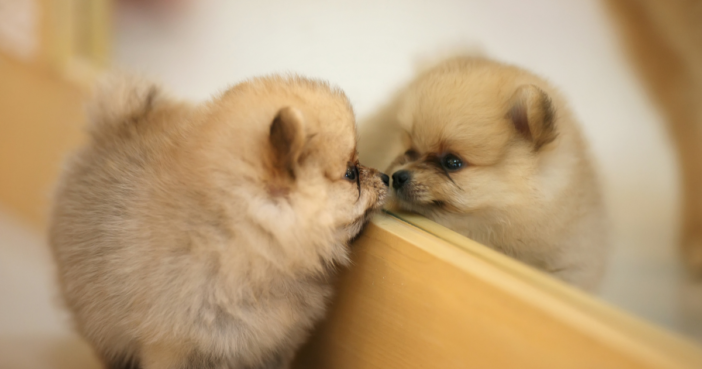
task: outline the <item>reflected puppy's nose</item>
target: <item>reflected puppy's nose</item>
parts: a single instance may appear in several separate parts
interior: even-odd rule
[[[401,170],[396,172],[392,174],[393,182],[393,188],[398,189],[403,186],[406,182],[410,180],[411,176],[410,172],[406,170]]]
[[[385,186],[389,186],[389,176],[383,173],[379,173],[380,177],[382,181],[385,185]]]

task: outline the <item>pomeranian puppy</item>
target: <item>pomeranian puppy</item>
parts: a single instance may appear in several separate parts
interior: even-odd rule
[[[482,58],[459,57],[450,59],[423,73],[382,112],[368,122],[369,128],[361,136],[361,154],[384,166],[391,165],[386,173],[392,173],[393,206],[418,213],[466,236],[587,290],[595,289],[602,275],[608,241],[603,202],[588,151],[577,123],[562,97],[544,80],[524,70]],[[404,143],[400,135],[403,129],[406,133]]]
[[[91,343],[108,368],[286,368],[311,328],[324,314],[326,301],[331,295],[330,276],[335,266],[348,264],[348,243],[385,199],[389,177],[357,163],[355,121],[350,103],[342,92],[318,81],[274,76],[254,79],[237,85],[206,104],[191,105],[167,97],[158,86],[132,79],[115,79],[100,90],[92,106],[89,142],[69,163],[56,194],[49,240],[57,262],[63,295],[79,331]]]

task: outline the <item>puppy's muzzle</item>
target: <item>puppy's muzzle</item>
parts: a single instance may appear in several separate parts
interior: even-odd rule
[[[393,183],[392,185],[395,190],[402,188],[405,184],[411,180],[411,174],[409,171],[405,170],[401,170],[396,172],[392,174]]]

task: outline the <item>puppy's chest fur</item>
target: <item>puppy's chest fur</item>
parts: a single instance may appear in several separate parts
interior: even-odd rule
[[[287,275],[267,270],[265,280],[254,281],[250,280],[235,284],[228,280],[225,274],[203,287],[211,289],[201,302],[202,310],[199,315],[203,324],[210,329],[214,329],[218,335],[231,339],[241,335],[255,337],[265,337],[262,347],[266,345],[266,341],[270,341],[271,349],[276,349],[276,341],[281,340],[277,344],[282,346],[290,333],[307,328],[315,321],[323,315],[326,301],[332,294],[331,282],[334,273],[330,267],[322,272]]]
[[[172,270],[163,270],[164,274],[175,275],[183,271],[178,269],[186,264],[192,269],[189,274],[201,282],[195,289],[200,291],[192,297],[196,306],[200,306],[200,323],[217,330],[222,335],[238,335],[248,330],[252,336],[275,335],[275,329],[264,333],[272,327],[287,327],[294,330],[296,325],[305,326],[323,314],[326,299],[332,294],[331,282],[335,273],[335,267],[319,258],[316,262],[310,261],[297,267],[291,265],[279,266],[267,258],[267,253],[282,252],[268,234],[260,227],[253,226],[250,222],[241,222],[234,228],[223,230],[222,224],[214,225],[205,218],[194,227],[199,230],[187,236],[193,244],[189,251],[182,252],[183,262],[174,262]],[[172,292],[177,295],[178,283]],[[264,249],[263,255],[255,250]]]
[[[221,363],[228,363],[233,367],[248,367],[257,363],[275,362],[289,358],[293,349],[303,342],[313,324],[324,316],[326,303],[332,294],[332,281],[335,273],[332,266],[323,267],[318,271],[291,272],[277,269],[264,261],[248,256],[249,265],[210,262],[208,268],[203,268],[199,255],[183,256],[190,259],[191,271],[173,270],[166,272],[173,277],[174,273],[182,274],[167,287],[161,284],[161,296],[152,295],[146,298],[144,311],[158,311],[158,316],[146,315],[145,319],[153,318],[152,322],[142,321],[130,336],[140,338],[172,332],[173,336],[186,337],[192,343],[187,354],[193,360],[199,356]],[[185,283],[191,283],[187,295],[179,288]],[[227,259],[225,255],[210,255],[209,258]],[[220,356],[214,355],[218,352],[227,353]],[[178,339],[174,344],[179,345],[182,339]],[[167,319],[178,316],[182,319]]]

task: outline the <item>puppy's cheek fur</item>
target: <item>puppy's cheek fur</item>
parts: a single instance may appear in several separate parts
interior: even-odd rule
[[[349,236],[349,240],[353,240],[360,232],[365,224],[369,221],[373,214],[380,209],[384,205],[388,195],[388,187],[382,181],[377,170],[370,168],[359,166],[360,184],[360,194],[354,210],[355,218],[351,224],[347,226],[347,231]]]
[[[363,166],[359,166],[359,172],[361,176],[360,184],[361,188],[361,199],[365,205],[365,211],[370,210],[374,211],[380,209],[386,201],[388,189],[388,186],[383,183],[380,177],[378,170],[372,168],[368,168]]]

